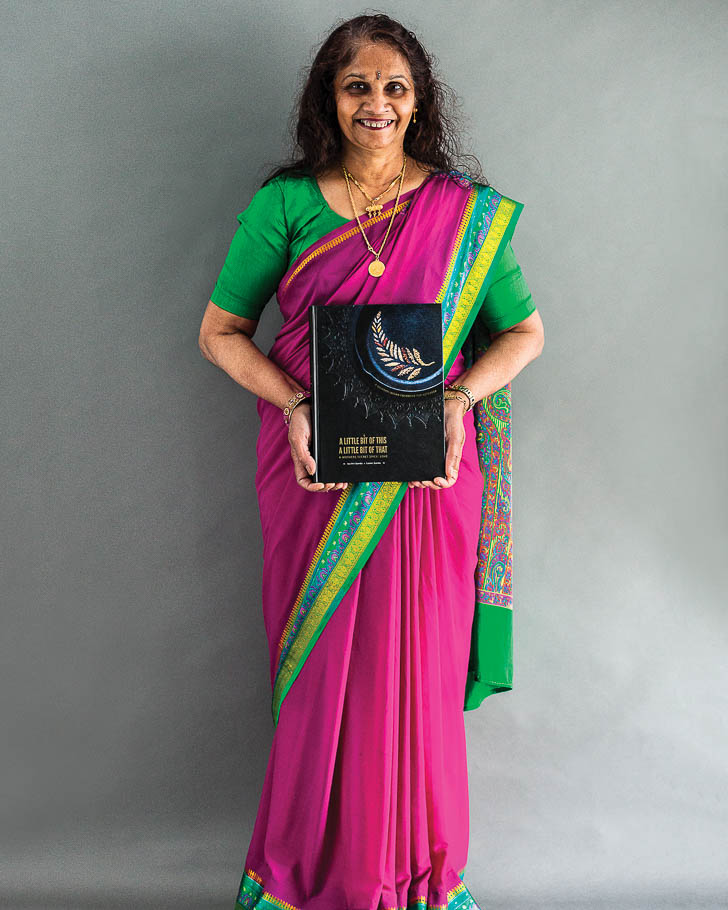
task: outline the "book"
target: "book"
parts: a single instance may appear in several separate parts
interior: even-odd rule
[[[309,309],[309,332],[312,428],[311,451],[316,464],[312,479],[317,483],[428,480],[445,475],[444,382],[441,305],[436,303],[394,303],[381,305],[312,305]]]

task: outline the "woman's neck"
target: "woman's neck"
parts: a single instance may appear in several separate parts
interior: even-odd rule
[[[370,202],[354,184],[348,188],[340,163],[315,178],[322,195],[330,208],[341,217],[349,219],[355,214],[363,215]],[[344,162],[345,166],[362,185],[371,198],[383,194],[379,201],[384,203],[394,200],[401,188],[398,179],[388,191],[384,192],[398,172],[402,162],[401,158],[391,160],[389,171],[379,171],[383,174],[378,183],[372,176],[372,171],[367,169],[367,164],[371,164],[371,160],[361,159],[362,170],[369,175],[369,180],[361,175],[349,156]],[[400,192],[406,192],[417,187],[426,179],[430,171],[408,155],[405,174]],[[355,209],[353,213],[349,190],[352,191]]]
[[[386,149],[379,151],[366,151],[352,148],[345,150],[342,156],[342,162],[349,172],[364,186],[375,191],[382,189],[388,186],[399,173],[402,167],[404,153],[402,148]],[[407,177],[415,170],[412,160],[408,158],[405,173]]]

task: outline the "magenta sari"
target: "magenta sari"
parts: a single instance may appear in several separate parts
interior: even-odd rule
[[[476,611],[486,603],[510,622],[510,558],[509,523],[483,478],[493,474],[504,497],[511,451],[503,444],[509,400],[507,386],[464,416],[466,435],[458,479],[452,487],[438,491],[395,483],[350,483],[345,490],[311,493],[297,485],[281,409],[260,398],[256,484],[264,545],[263,612],[269,647],[275,730],[262,793],[236,906],[293,910],[386,910],[478,907],[462,879],[468,856],[469,812],[464,712],[492,691],[510,689],[507,661],[502,673],[475,667],[488,691],[473,694],[468,685],[473,672]],[[284,322],[268,355],[305,387],[309,387],[308,308],[312,303],[347,304],[441,301],[443,308],[443,347],[447,380],[454,381],[478,353],[475,304],[515,226],[522,205],[453,171],[434,175],[401,198],[382,257],[387,270],[377,279],[367,273],[371,258],[354,220],[327,234],[297,258],[279,284],[277,295]],[[388,203],[380,215],[363,222],[372,246],[380,247],[394,203]],[[497,647],[507,658],[511,629]]]

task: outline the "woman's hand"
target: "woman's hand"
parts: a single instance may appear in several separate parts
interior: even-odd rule
[[[348,486],[345,482],[332,483],[312,482],[310,475],[315,471],[315,460],[310,453],[310,444],[312,436],[311,413],[311,404],[305,401],[297,405],[291,414],[288,435],[296,479],[300,486],[309,491],[316,492],[324,492],[334,489],[338,490]]]
[[[445,477],[438,476],[432,481],[408,481],[408,488],[425,487],[436,490],[451,487],[457,479],[462,450],[466,436],[463,419],[466,410],[464,402],[459,398],[453,398],[444,400],[444,425],[446,446]]]

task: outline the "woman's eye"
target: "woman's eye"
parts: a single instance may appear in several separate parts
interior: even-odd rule
[[[355,90],[366,89],[366,84],[361,82],[349,83],[346,89],[351,90]],[[397,94],[401,93],[406,90],[403,85],[399,83],[391,83],[388,87]]]

